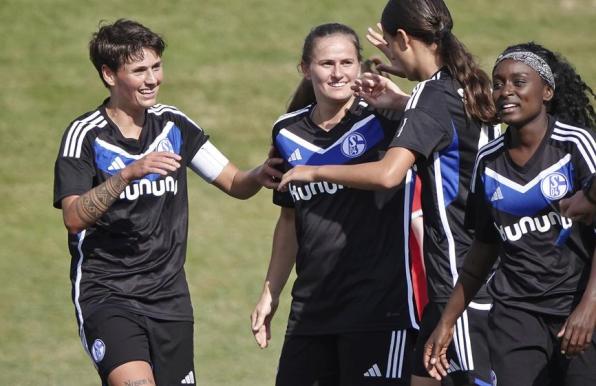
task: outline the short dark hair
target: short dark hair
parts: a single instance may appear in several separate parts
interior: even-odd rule
[[[148,48],[154,50],[157,55],[161,56],[166,46],[165,42],[160,36],[141,24],[132,20],[120,19],[112,24],[107,24],[101,25],[98,31],[94,33],[89,43],[89,52],[90,58],[100,77],[105,86],[108,87],[102,76],[102,66],[105,65],[115,72],[123,65],[131,60],[143,59],[143,48]]]

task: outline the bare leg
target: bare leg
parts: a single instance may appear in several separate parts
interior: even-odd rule
[[[148,362],[142,361],[133,361],[122,364],[111,371],[108,377],[108,382],[110,386],[147,386],[151,385],[155,386],[155,382],[152,370]]]

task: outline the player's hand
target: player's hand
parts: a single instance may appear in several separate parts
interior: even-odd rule
[[[574,221],[580,221],[589,225],[592,224],[595,219],[596,213],[596,205],[592,204],[586,199],[584,191],[580,190],[571,197],[569,198],[560,200],[559,205],[560,211],[562,215],[571,219]]]
[[[357,96],[359,96],[366,100],[372,106],[381,109],[386,109],[403,110],[410,96],[403,92],[397,85],[387,78],[376,74],[368,73],[363,73],[361,77],[355,80],[352,88]]]
[[[269,151],[268,158],[259,168],[256,177],[259,184],[267,188],[272,189],[276,189],[283,174],[283,173],[276,168],[283,163],[283,159],[276,157],[275,148],[272,146]]]
[[[423,360],[424,365],[430,376],[435,379],[440,380],[448,374],[447,372],[449,365],[447,358],[447,350],[453,335],[453,326],[446,326],[440,322],[424,345]]]
[[[368,27],[367,30],[366,39],[373,45],[378,49],[389,59],[391,59],[391,52],[387,42],[383,36],[383,31],[381,23],[377,23],[376,26],[378,30],[376,30],[372,27]]]
[[[266,281],[262,294],[251,315],[251,329],[257,344],[261,348],[266,348],[271,337],[271,322],[279,303],[279,299],[272,296],[269,286],[269,282]]]
[[[400,77],[405,78],[405,73],[400,64],[392,60],[392,56],[391,49],[388,44],[388,42],[384,39],[382,25],[379,23],[376,24],[378,31],[371,27],[368,27],[366,37],[368,41],[383,53],[385,57],[389,60],[391,64],[386,64],[379,60],[380,64],[375,61],[376,70]]]
[[[132,163],[123,169],[121,171],[121,176],[127,181],[131,181],[142,178],[147,175],[152,174],[159,174],[164,176],[177,170],[180,166],[181,157],[178,154],[170,152],[151,152],[140,159]]]
[[[299,165],[291,169],[283,175],[281,180],[278,186],[278,191],[287,191],[289,183],[294,182],[316,182],[316,175],[317,167],[311,166]]]
[[[583,298],[567,319],[565,323],[559,332],[557,337],[561,339],[561,353],[569,357],[574,356],[586,350],[591,343],[594,330],[596,327],[596,306],[595,302]]]

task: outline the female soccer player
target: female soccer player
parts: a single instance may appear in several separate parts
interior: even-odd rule
[[[399,185],[412,165],[416,164],[422,183],[422,208],[424,215],[424,250],[429,300],[423,315],[419,339],[423,344],[434,328],[457,280],[464,256],[472,242],[472,235],[463,225],[466,198],[474,160],[479,147],[495,134],[492,127],[482,124],[494,119],[494,105],[492,101],[489,78],[477,65],[467,50],[451,32],[453,24],[449,11],[442,0],[390,0],[383,11],[381,22],[393,69],[409,79],[420,81],[409,98],[387,79],[370,74],[357,83],[359,93],[373,105],[383,108],[405,108],[405,112],[390,148],[380,161],[355,165],[332,165],[295,167],[284,175],[280,188],[292,181],[326,181],[364,189],[386,189]],[[450,349],[451,373],[456,383],[490,382],[490,366],[486,339],[487,315],[491,301],[484,289],[458,321],[455,341]],[[417,349],[413,381],[416,385],[436,384],[423,366],[421,344]]]
[[[120,19],[113,24],[103,25],[89,43],[91,59],[110,95],[98,108],[79,117],[65,130],[55,167],[54,206],[62,209],[72,257],[71,270],[72,292],[82,344],[94,362],[104,385],[162,385],[195,384],[193,357],[193,314],[184,268],[188,218],[186,166],[226,193],[238,198],[248,198],[257,192],[263,184],[274,187],[271,178],[282,174],[265,164],[247,172],[240,171],[218,151],[201,128],[175,107],[155,103],[163,76],[161,56],[166,45],[161,37],[137,22]],[[267,160],[273,164],[280,160]]]
[[[446,374],[445,347],[450,339],[453,323],[485,279],[500,249],[501,263],[490,283],[489,289],[494,298],[494,306],[489,316],[491,357],[498,385],[530,386],[535,385],[596,385],[596,340],[593,333],[596,326],[596,276],[594,227],[567,218],[559,214],[559,200],[582,188],[582,182],[590,178],[596,170],[596,145],[592,128],[596,117],[589,101],[590,90],[567,62],[539,45],[530,43],[509,47],[498,57],[493,70],[493,96],[500,120],[509,125],[505,135],[482,148],[476,158],[466,221],[475,228],[475,241],[466,258],[462,273],[439,323],[426,345],[425,360],[433,376],[440,378]],[[574,124],[587,125],[587,130]]]
[[[291,184],[288,192],[274,193],[274,202],[282,208],[275,230],[271,259],[262,294],[252,315],[252,329],[258,344],[265,348],[270,337],[270,324],[278,303],[280,293],[295,262],[297,276],[292,292],[292,304],[276,382],[280,385],[347,385],[408,384],[414,333],[417,323],[409,269],[408,236],[412,187],[409,181],[401,187],[382,192],[366,191],[324,181],[307,184]],[[315,102],[303,108],[284,115],[274,124],[273,141],[278,153],[285,159],[284,168],[292,168],[298,165],[349,164],[378,160],[395,134],[396,124],[354,97],[351,87],[359,74],[361,60],[359,39],[354,31],[345,25],[332,23],[315,27],[305,39],[300,67],[305,77],[313,86]]]

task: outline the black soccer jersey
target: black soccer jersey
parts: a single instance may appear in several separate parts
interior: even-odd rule
[[[424,253],[429,299],[438,302],[447,302],[457,279],[466,253],[473,239],[473,233],[464,227],[465,207],[473,165],[479,147],[495,137],[498,128],[484,125],[467,117],[464,109],[462,89],[446,69],[442,69],[430,79],[420,83],[415,87],[408,103],[400,127],[390,146],[407,148],[418,154],[417,170],[422,182],[422,210],[424,214]],[[478,302],[489,303],[490,299],[483,287],[475,298]],[[470,306],[477,307],[474,301]]]
[[[78,234],[69,234],[68,240],[71,256],[71,276],[73,300],[80,324],[97,306],[106,304],[124,307],[137,313],[165,320],[192,320],[192,309],[183,266],[185,259],[188,217],[186,168],[182,167],[166,176],[151,174],[130,183],[120,197],[96,223]],[[124,138],[119,130],[106,114],[105,103],[99,108],[76,119],[65,131],[55,166],[54,206],[59,208],[64,197],[82,194],[100,184],[129,164],[153,151],[168,151],[178,153],[182,158],[181,165],[186,166],[208,138],[203,131],[180,111],[171,106],[156,105],[146,111],[145,122],[138,140]]]
[[[568,316],[581,295],[589,277],[595,238],[593,228],[580,223],[575,223],[560,215],[558,201],[581,188],[581,182],[596,171],[596,146],[593,132],[561,123],[549,116],[549,129],[535,153],[522,167],[518,165],[509,157],[510,133],[491,142],[480,150],[474,170],[474,179],[471,189],[467,221],[475,226],[477,239],[486,242],[502,241],[503,251],[501,263],[489,285],[489,291],[495,299],[510,306],[553,315]]]
[[[417,327],[412,291],[408,245],[409,221],[413,183],[409,181],[398,188],[378,192],[361,190],[326,182],[302,184],[290,184],[288,193],[274,192],[274,203],[295,209],[298,246],[296,261],[297,278],[291,291],[293,296],[287,334],[321,334]],[[313,106],[282,116],[273,127],[273,142],[278,152],[285,160],[286,170],[297,165],[351,164],[380,160],[398,125],[367,108],[364,102],[355,102],[342,121],[326,133],[309,118]]]

